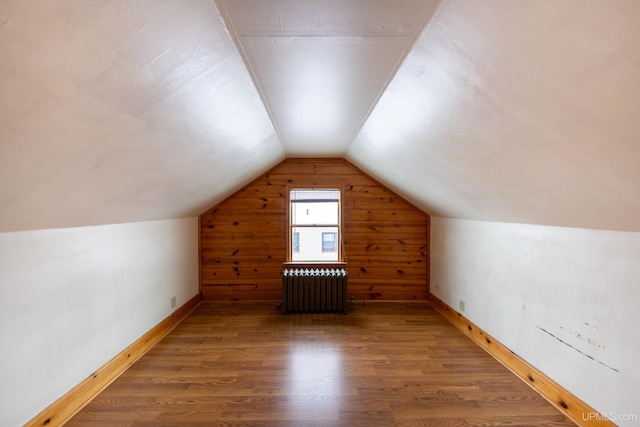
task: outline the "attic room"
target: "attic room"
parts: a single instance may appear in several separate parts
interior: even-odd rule
[[[0,296],[0,426],[61,425],[101,390],[175,327],[174,332],[199,313],[215,313],[216,327],[226,327],[235,307],[271,307],[274,322],[298,322],[299,314],[279,314],[274,304],[282,299],[281,273],[300,244],[286,220],[291,189],[337,189],[342,206],[341,233],[324,232],[321,247],[337,254],[348,274],[347,296],[358,302],[345,314],[325,313],[333,332],[379,308],[390,313],[411,310],[406,328],[422,333],[448,331],[448,342],[467,343],[472,353],[495,361],[569,424],[638,426],[640,385],[640,329],[634,326],[640,297],[640,144],[640,3],[632,0],[491,0],[472,2],[449,0],[314,0],[46,1],[0,1]],[[333,418],[309,425],[348,425]],[[488,424],[496,406],[484,413]],[[416,419],[413,425],[439,425]]]

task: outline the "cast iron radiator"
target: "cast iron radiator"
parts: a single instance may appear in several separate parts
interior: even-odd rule
[[[346,314],[347,308],[347,272],[343,269],[309,269],[293,268],[284,270],[282,274],[282,286],[283,300],[282,307],[284,313],[299,312],[341,312]]]

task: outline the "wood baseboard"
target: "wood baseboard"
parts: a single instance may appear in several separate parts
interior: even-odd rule
[[[433,307],[454,325],[502,364],[526,383],[578,425],[583,426],[616,426],[613,422],[592,416],[600,413],[595,410],[540,371],[521,358],[505,346],[496,340],[430,292],[429,301]]]
[[[56,426],[61,426],[79,411],[107,386],[120,376],[123,372],[148,351],[194,310],[200,304],[200,295],[197,294],[174,312],[79,384],[57,400],[30,421],[26,423],[25,427],[45,426],[49,427]]]

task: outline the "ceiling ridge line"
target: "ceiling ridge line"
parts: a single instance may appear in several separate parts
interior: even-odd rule
[[[285,155],[286,156],[287,151],[282,138],[281,133],[278,127],[271,110],[268,104],[264,93],[260,85],[256,75],[246,53],[244,46],[241,41],[235,26],[230,17],[225,4],[225,0],[212,0],[216,5],[231,38],[238,51],[254,85],[271,123],[272,126]]]
[[[348,152],[353,145],[376,106],[392,81],[400,68],[413,48],[416,42],[426,31],[429,23],[432,19],[442,0],[434,0],[429,9],[421,21],[420,30],[415,32],[411,39],[404,49],[402,54],[389,74],[385,82],[380,89],[376,97],[370,106],[358,128],[354,139],[348,144],[343,153],[343,156],[346,156]]]

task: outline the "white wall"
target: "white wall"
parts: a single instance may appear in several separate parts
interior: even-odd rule
[[[640,233],[621,232],[432,218],[431,243],[431,292],[459,312],[459,300],[466,301],[464,315],[509,348],[600,412],[616,416],[636,416],[636,422],[615,421],[622,425],[637,425],[640,415],[640,367],[637,362],[640,351],[640,328],[636,323],[640,309]]]
[[[0,425],[10,427],[24,424],[157,324],[171,313],[171,297],[176,295],[178,308],[198,292],[197,253],[198,249],[197,218],[182,219],[76,228],[0,233],[0,379]]]

